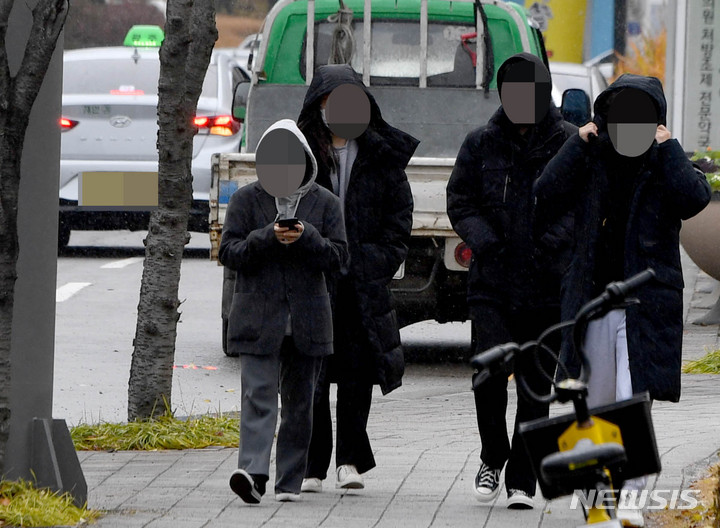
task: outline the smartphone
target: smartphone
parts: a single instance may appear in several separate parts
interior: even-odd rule
[[[285,219],[281,219],[276,222],[277,223],[279,227],[284,227],[288,228],[293,231],[297,231],[296,224],[298,224],[298,219],[296,218],[287,218]]]

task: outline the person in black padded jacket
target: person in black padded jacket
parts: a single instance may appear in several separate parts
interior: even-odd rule
[[[460,149],[447,189],[447,211],[454,229],[473,252],[468,277],[468,303],[476,352],[510,341],[521,343],[538,337],[544,329],[560,320],[560,276],[569,256],[573,216],[569,213],[547,228],[539,240],[533,240],[533,184],[547,164],[571,135],[576,134],[577,127],[564,121],[558,109],[551,104],[550,74],[539,57],[524,53],[509,57],[498,70],[497,83],[502,105],[485,125],[469,133]],[[532,467],[519,435],[514,433],[511,445],[506,431],[507,377],[499,376],[485,382],[474,390],[478,426],[482,445],[480,467],[473,484],[474,495],[481,502],[492,502],[499,492],[501,471],[507,462],[505,481],[509,508],[532,508],[536,482]],[[532,364],[524,370],[527,380],[536,393],[547,394],[556,363],[544,353],[540,358],[546,375]],[[533,403],[519,395],[514,431],[520,422],[547,416],[549,406]]]

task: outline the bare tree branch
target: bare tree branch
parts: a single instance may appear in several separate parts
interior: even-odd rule
[[[46,72],[52,58],[56,43],[67,16],[68,8],[68,0],[40,0],[32,11],[33,17],[33,23],[20,69],[15,80],[15,89],[13,93],[13,106],[22,113],[28,113],[40,89]]]
[[[196,0],[193,10],[190,34],[191,39],[188,60],[185,73],[187,85],[186,89],[187,105],[194,109],[197,105],[197,101],[201,91],[204,79],[204,73],[200,74],[199,68],[190,66],[199,65],[205,65],[201,72],[206,71],[211,55],[214,44],[218,37],[215,21],[215,9],[213,0]],[[194,100],[190,94],[196,94]],[[207,30],[212,27],[212,31]]]
[[[9,108],[9,103],[10,85],[11,81],[7,53],[5,46],[9,16],[13,4],[13,0],[0,0],[0,115],[6,116]]]

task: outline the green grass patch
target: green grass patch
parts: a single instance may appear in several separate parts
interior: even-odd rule
[[[199,449],[211,446],[237,447],[239,440],[239,422],[237,418],[224,415],[205,415],[181,420],[168,413],[155,419],[139,420],[123,424],[108,423],[90,424],[80,424],[70,429],[71,436],[77,450],[104,450],[108,451],[131,450]]]
[[[689,362],[683,368],[684,373],[698,374],[720,374],[720,350],[716,350],[711,352],[710,352],[703,357],[697,360]]]
[[[74,505],[72,497],[68,494],[58,494],[46,489],[35,489],[31,483],[22,481],[0,481],[0,526],[27,527],[42,527],[64,525],[76,525],[94,521],[100,516],[100,512],[84,508],[79,508]]]

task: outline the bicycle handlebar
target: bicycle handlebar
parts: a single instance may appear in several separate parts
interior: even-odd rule
[[[488,379],[503,371],[512,362],[515,355],[520,349],[517,343],[511,342],[496,346],[474,356],[470,360],[471,365],[478,370],[478,374],[473,378],[473,389],[475,389]]]
[[[581,307],[577,312],[573,334],[575,348],[581,360],[583,367],[580,380],[587,383],[590,373],[590,365],[584,352],[583,341],[587,324],[591,320],[603,316],[611,310],[625,303],[629,294],[655,277],[656,275],[651,267],[623,281],[613,282],[607,285],[604,292]],[[503,371],[513,360],[516,354],[531,348],[525,345],[521,346],[512,342],[493,347],[472,357],[469,364],[479,371],[473,379],[473,388],[477,388],[480,384]],[[561,327],[566,325],[557,325]]]

